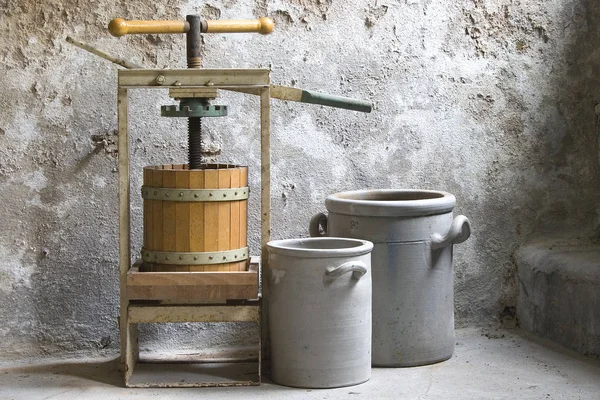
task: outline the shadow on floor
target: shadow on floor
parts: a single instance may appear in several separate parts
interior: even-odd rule
[[[104,360],[86,361],[74,361],[56,362],[48,364],[40,365],[23,366],[12,368],[5,368],[3,372],[10,375],[21,374],[26,376],[31,375],[53,375],[70,376],[113,386],[124,387],[122,374],[118,369],[119,357]],[[11,386],[11,382],[3,382],[3,385]],[[16,380],[13,384],[17,385],[19,384]]]

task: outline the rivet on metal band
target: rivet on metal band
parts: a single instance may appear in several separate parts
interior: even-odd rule
[[[160,188],[141,186],[142,198],[149,200],[176,201],[185,202],[197,202],[220,201],[236,201],[249,199],[249,187],[222,189],[191,189],[169,188]]]
[[[194,265],[219,264],[243,261],[249,258],[248,246],[240,249],[212,252],[161,252],[142,249],[141,254],[144,262],[159,264],[182,265]]]

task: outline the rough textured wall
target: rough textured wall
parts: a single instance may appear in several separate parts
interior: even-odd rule
[[[117,220],[115,137],[116,121],[115,66],[64,43],[67,34],[147,66],[184,67],[184,37],[147,35],[115,39],[104,30],[111,17],[171,19],[198,12],[209,18],[247,18],[268,14],[276,20],[276,32],[267,38],[256,35],[205,36],[204,63],[206,67],[272,67],[274,82],[373,100],[376,109],[371,115],[272,101],[274,238],[305,236],[310,215],[323,209],[325,195],[347,189],[412,187],[447,190],[458,197],[457,211],[471,217],[474,236],[455,250],[456,317],[459,324],[487,323],[515,304],[515,267],[510,254],[532,236],[546,232],[591,235],[598,223],[596,200],[599,185],[596,104],[600,101],[599,4],[591,0],[540,1],[496,0],[401,0],[397,1],[283,0],[118,2],[114,0],[40,2],[0,0],[0,185],[0,333],[3,338],[0,354],[10,357],[115,347],[118,341]],[[165,93],[147,90],[132,94],[133,194],[138,193],[143,165],[185,161],[185,122],[159,118],[158,106],[170,103]],[[256,254],[258,239],[259,136],[256,98],[228,93],[221,101],[230,106],[230,117],[208,122],[207,137],[217,159],[250,165],[254,196],[251,211],[251,244]],[[245,330],[236,325],[223,332],[206,325],[202,330],[208,343],[223,343],[223,337],[244,343]],[[139,251],[141,236],[141,201],[133,195],[134,252]],[[157,332],[146,330],[148,338]]]

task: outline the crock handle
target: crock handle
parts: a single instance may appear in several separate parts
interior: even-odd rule
[[[471,233],[471,228],[470,223],[467,217],[463,215],[460,215],[455,217],[449,230],[445,235],[435,233],[431,235],[431,249],[439,249],[451,245],[461,243],[468,239]]]
[[[344,263],[337,267],[328,267],[326,271],[327,275],[337,277],[342,275],[348,272],[353,272],[353,277],[357,280],[367,273],[367,268],[365,263],[361,261],[350,261],[345,263]]]
[[[311,237],[322,237],[327,236],[327,230],[328,216],[323,213],[316,213],[311,219],[309,226],[309,232]]]

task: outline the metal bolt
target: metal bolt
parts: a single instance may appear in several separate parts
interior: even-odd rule
[[[181,82],[177,81],[175,81],[174,84],[174,86],[181,86]]]
[[[179,256],[179,260],[183,260],[183,256]]]
[[[163,85],[165,83],[166,79],[164,75],[158,75],[156,78],[156,83],[159,85]]]
[[[170,260],[170,257],[168,256],[167,255],[166,260]]]
[[[238,256],[236,255],[234,255],[234,258],[238,258]]]
[[[213,258],[213,256],[209,256],[209,260],[212,260]]]
[[[198,260],[198,257],[196,256],[194,256],[194,260]]]
[[[171,195],[168,193],[166,193],[165,196],[168,197]]]
[[[235,195],[238,195],[238,192],[236,190]]]
[[[183,191],[182,193],[181,191],[179,194],[180,197],[183,197],[184,195]]]
[[[227,197],[227,196],[224,192],[223,197]]]
[[[226,256],[223,256],[223,260],[226,260]]]
[[[157,191],[154,191],[154,195],[157,195]]]
[[[213,193],[209,193],[209,196],[212,197],[213,195]]]
[[[194,194],[194,198],[198,198],[200,196],[198,194]]]

